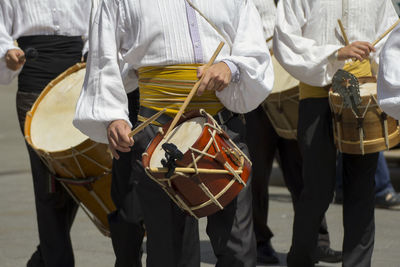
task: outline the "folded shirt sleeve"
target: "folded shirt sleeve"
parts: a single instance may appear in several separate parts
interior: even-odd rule
[[[400,26],[397,26],[394,32],[392,32],[382,50],[380,56],[380,60],[377,89],[378,93],[378,102],[382,109],[388,114],[396,119],[400,119],[400,65],[398,62],[400,58]]]
[[[229,86],[220,92],[215,93],[225,107],[233,112],[244,113],[251,111],[261,104],[271,91],[273,86],[274,78],[273,68],[269,51],[263,36],[263,30],[261,20],[257,10],[252,1],[243,1],[242,5],[240,9],[239,20],[236,33],[232,47],[231,55],[223,59],[232,62],[238,67],[240,75],[235,82],[231,82]]]
[[[130,125],[128,113],[128,102],[120,67],[124,65],[119,62],[118,53],[121,42],[119,36],[123,35],[123,25],[119,18],[123,17],[121,5],[119,1],[103,1],[97,14],[93,24],[89,39],[89,53],[85,81],[76,108],[75,116],[73,123],[75,127],[95,141],[103,143],[108,143],[107,134],[107,128],[110,123],[115,120],[124,120]]]
[[[302,28],[307,22],[306,14],[305,10],[308,8],[307,1],[291,0],[279,1],[277,12],[277,16],[276,25],[274,33],[274,44],[273,48],[275,57],[279,62],[292,76],[301,81],[314,86],[325,86],[331,83],[332,78],[336,71],[344,66],[344,61],[338,61],[334,55],[342,46],[328,44],[324,45],[320,45],[314,40],[303,36]]]

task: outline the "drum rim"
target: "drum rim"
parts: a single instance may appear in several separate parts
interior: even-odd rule
[[[34,103],[31,108],[26,114],[25,122],[24,127],[24,136],[27,143],[35,150],[45,154],[47,153],[52,154],[61,153],[70,150],[70,148],[62,150],[52,151],[47,151],[43,149],[39,148],[33,144],[31,136],[31,126],[33,117],[39,105],[46,96],[51,90],[53,88],[59,83],[66,77],[71,74],[76,72],[86,67],[86,62],[79,62],[69,68],[62,73],[50,82],[47,85],[40,94]],[[88,141],[89,138],[87,138],[82,142],[75,145],[74,148],[79,146]]]

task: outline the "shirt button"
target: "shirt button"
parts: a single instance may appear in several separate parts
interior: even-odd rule
[[[199,42],[196,42],[195,45],[196,48],[199,48],[200,46]]]
[[[194,22],[191,22],[190,24],[193,28],[195,26]]]
[[[56,25],[55,27],[56,31],[59,31],[60,30],[60,26]]]
[[[56,8],[53,8],[53,12],[55,13],[57,11]]]

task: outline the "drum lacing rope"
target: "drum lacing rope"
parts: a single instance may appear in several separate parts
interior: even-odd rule
[[[366,107],[364,110],[363,114],[362,116],[358,116],[354,110],[352,108],[351,110],[354,116],[356,117],[358,125],[359,133],[360,145],[360,149],[363,156],[365,154],[364,143],[364,138],[365,134],[364,133],[363,124],[365,117],[366,114],[371,103],[371,98],[370,98]]]
[[[333,114],[332,119],[333,129],[335,134],[335,127],[336,129],[336,132],[337,138],[336,142],[338,146],[340,152],[343,152],[342,147],[342,142],[341,131],[342,133],[341,125],[342,115],[344,104],[343,100],[342,103],[338,112],[339,113],[335,113],[335,109],[331,96],[332,98],[332,90],[329,94],[329,103]],[[335,126],[335,117],[336,119],[336,127]]]
[[[390,147],[388,128],[387,115],[381,108],[378,104],[378,102],[374,95],[371,94],[371,96],[377,106],[379,111],[380,111],[381,120],[382,120],[385,138],[385,144],[387,149],[391,148]]]

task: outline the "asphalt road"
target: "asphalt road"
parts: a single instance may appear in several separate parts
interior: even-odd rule
[[[25,145],[17,123],[17,118],[15,108],[15,102],[16,82],[8,86],[0,86],[0,198],[0,267],[14,267],[25,266],[28,259],[38,243],[37,230],[32,184]],[[106,237],[102,236],[84,213],[80,211],[72,229],[72,238],[76,259],[76,267],[83,267],[93,266],[100,267],[113,267],[114,258],[110,240]],[[399,228],[400,214],[397,210],[388,210],[376,209],[376,241],[373,262],[373,267],[400,267],[400,232]],[[290,197],[286,188],[279,186],[270,186],[270,217],[269,224],[275,235],[272,241],[282,261],[281,265],[272,266],[285,266],[285,255],[289,248],[292,229],[293,213]],[[327,214],[327,219],[331,236],[332,248],[340,249],[343,235],[342,218],[342,209],[340,205],[331,205]],[[215,260],[211,246],[205,232],[206,220],[200,220],[202,253],[202,266],[214,266]],[[281,184],[280,173],[276,168],[273,173],[273,184],[277,185]],[[335,265],[319,265],[322,266],[340,266],[340,263]],[[397,168],[393,173],[398,174]]]

